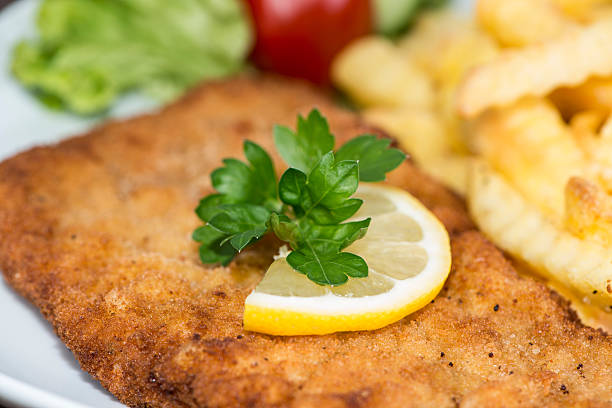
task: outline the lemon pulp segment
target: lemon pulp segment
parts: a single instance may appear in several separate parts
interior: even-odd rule
[[[357,254],[365,259],[369,267],[368,278],[350,278],[346,284],[335,286],[321,286],[311,281],[304,275],[292,269],[285,258],[279,258],[271,265],[259,285],[247,298],[245,304],[244,329],[278,335],[322,334],[340,331],[370,330],[379,328],[394,322],[424,306],[434,298],[442,287],[450,271],[451,258],[448,234],[440,222],[417,200],[405,191],[381,184],[362,184],[355,196],[364,199],[364,205],[352,219],[372,218],[368,232],[365,237],[351,244],[345,251]]]

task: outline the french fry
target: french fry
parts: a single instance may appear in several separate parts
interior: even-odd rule
[[[446,136],[444,125],[433,111],[428,109],[417,109],[409,107],[401,108],[376,108],[366,109],[363,113],[364,117],[371,123],[380,127],[398,140],[401,146],[415,158],[418,163],[426,162],[435,157],[448,153],[451,149]]]
[[[477,65],[491,60],[498,55],[499,50],[492,37],[483,32],[472,22],[462,19],[454,14],[436,12],[421,19],[410,35],[400,41],[399,46],[403,53],[420,66],[423,70],[431,75],[433,80],[442,86],[457,85],[467,70]]]
[[[442,85],[438,88],[438,112],[439,118],[444,124],[446,131],[446,136],[453,152],[464,155],[470,153],[466,142],[466,138],[464,134],[465,122],[455,114],[456,85],[450,84]]]
[[[588,180],[592,181],[606,191],[612,191],[612,120],[602,112],[596,111],[585,111],[577,114],[570,120],[570,127],[576,139],[586,158],[585,170],[584,174],[588,176]]]
[[[379,126],[397,139],[402,147],[413,156],[419,166],[460,194],[465,194],[467,179],[468,157],[453,153],[455,149],[447,133],[448,131],[437,113],[430,110],[420,110],[412,108],[371,108],[363,112],[365,118],[371,123]]]
[[[576,137],[581,141],[587,138],[596,136],[607,117],[607,113],[601,110],[595,109],[589,109],[577,113],[571,117],[569,124]]]
[[[394,44],[381,37],[367,37],[355,41],[343,50],[335,59],[332,65],[331,73],[334,83],[343,90],[354,100],[365,107],[372,106],[383,106],[388,107],[409,106],[423,108],[433,107],[435,97],[432,82],[426,73],[399,52]]]
[[[612,113],[612,77],[603,78],[599,77],[593,77],[575,87],[563,87],[556,89],[550,94],[550,98],[560,110],[565,118],[569,118],[581,111],[588,110],[600,110],[608,113]]]
[[[494,40],[471,22],[451,13],[441,12],[435,12],[427,15],[420,19],[413,31],[400,42],[399,47],[405,55],[415,62],[432,77],[437,89],[437,113],[446,130],[446,136],[453,152],[463,154],[467,153],[463,132],[463,125],[455,110],[456,88],[461,79],[468,70],[477,65],[493,59],[498,55],[499,50]]]
[[[592,21],[597,15],[597,10],[603,8],[601,6],[612,5],[612,0],[549,0],[558,6],[569,16],[580,21]]]
[[[612,197],[607,194],[595,184],[579,177],[572,177],[568,182],[565,191],[565,202],[566,210],[565,225],[567,229],[577,237],[584,240],[594,241],[609,248],[612,244]]]
[[[431,73],[436,62],[436,59],[441,55],[446,44],[458,36],[474,28],[474,24],[467,19],[446,10],[424,13],[418,20],[409,34],[400,39],[398,44],[403,53],[407,56],[426,72]]]
[[[510,107],[492,110],[483,115],[475,122],[471,137],[472,148],[513,184],[524,197],[553,219],[562,221],[564,212],[564,188],[569,177],[582,175],[585,171],[586,165],[584,154],[571,131],[552,104],[544,99],[525,99]]]
[[[472,117],[491,107],[507,105],[527,95],[542,96],[561,86],[574,86],[584,81],[591,76],[612,76],[612,17],[599,21],[576,32],[569,33],[554,41],[543,44],[530,46],[514,51],[507,51],[495,60],[475,68],[464,80],[458,95],[458,110],[463,116]]]
[[[602,4],[590,9],[585,14],[584,21],[594,21],[608,18],[612,18],[612,1],[608,0],[602,0]]]
[[[612,198],[605,191],[612,191],[612,8],[612,0],[478,0],[479,24],[450,12],[430,12],[421,17],[408,35],[395,44],[379,38],[367,38],[357,41],[342,52],[333,65],[332,77],[337,85],[364,107],[364,118],[393,135],[425,171],[466,197],[474,220],[495,243],[551,282],[558,290],[595,307],[581,308],[587,318],[612,324]],[[468,151],[481,156],[482,162],[473,166]]]
[[[610,114],[602,125],[601,127],[600,134],[601,139],[605,141],[607,143],[612,143],[612,114]]]
[[[577,23],[563,13],[557,5],[545,0],[479,0],[477,4],[477,17],[480,24],[504,46],[522,46],[541,43],[555,38],[565,32],[579,28]]]
[[[608,333],[612,333],[612,314],[598,307],[594,307],[587,303],[585,303],[583,298],[581,298],[566,287],[554,281],[548,281],[547,285],[565,298],[570,301],[570,306],[576,313],[582,323],[596,329],[602,329]],[[521,270],[521,265],[515,265],[518,271],[520,271],[524,274],[533,273],[529,270]]]
[[[538,273],[575,293],[581,299],[608,312],[612,312],[612,251],[595,243],[579,239],[552,222],[537,209],[525,200],[519,192],[500,175],[483,162],[476,162],[470,172],[467,199],[470,212],[478,226],[499,246],[514,256],[523,260]]]
[[[421,164],[421,167],[429,174],[442,182],[460,195],[465,196],[467,191],[469,171],[472,159],[470,156],[451,153],[433,158]]]

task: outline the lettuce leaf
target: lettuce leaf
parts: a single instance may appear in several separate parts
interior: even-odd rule
[[[409,27],[420,13],[424,10],[442,6],[448,2],[448,0],[375,0],[373,4],[376,16],[376,31],[382,34],[393,37],[399,35]]]
[[[201,80],[223,77],[241,70],[252,43],[252,34],[239,0],[44,0],[38,14],[39,38],[33,41],[23,41],[16,46],[13,56],[13,73],[26,86],[46,100],[80,114],[94,114],[105,110],[123,93],[131,90],[141,91],[162,102],[172,100]]]

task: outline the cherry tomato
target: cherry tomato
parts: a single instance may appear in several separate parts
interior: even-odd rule
[[[291,76],[304,78],[319,84],[329,84],[329,68],[334,56],[353,39],[371,33],[373,24],[373,17],[369,0],[246,0],[251,12],[256,38],[252,59],[259,67]]]

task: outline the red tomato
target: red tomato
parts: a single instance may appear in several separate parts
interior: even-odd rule
[[[252,56],[253,61],[261,68],[275,71],[286,75],[304,78],[319,84],[329,83],[329,70],[333,57],[354,38],[368,34],[372,31],[373,21],[369,0],[246,0],[250,8],[256,34],[256,40]]]

